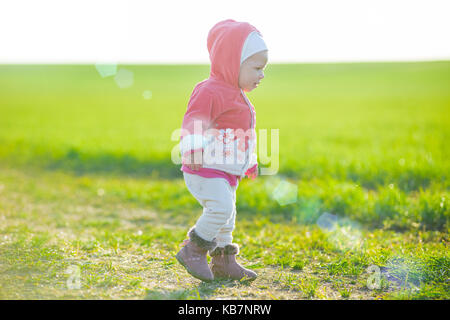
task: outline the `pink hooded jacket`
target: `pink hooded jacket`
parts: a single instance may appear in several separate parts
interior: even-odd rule
[[[255,110],[242,89],[238,86],[241,53],[245,40],[250,33],[258,30],[248,23],[229,19],[220,22],[213,26],[208,35],[207,45],[211,62],[210,76],[196,85],[191,95],[183,121],[180,140],[180,150],[182,158],[182,164],[181,171],[206,177],[222,177],[228,180],[231,186],[236,185],[238,180],[246,176],[256,177],[258,170],[256,151],[256,119]],[[203,150],[202,166],[198,171],[194,171],[185,165],[188,157],[193,151]]]

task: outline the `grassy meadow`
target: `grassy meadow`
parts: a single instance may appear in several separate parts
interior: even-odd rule
[[[279,129],[279,167],[278,174],[240,182],[237,193],[237,218],[234,236],[241,249],[238,261],[260,274],[256,281],[216,281],[208,284],[191,277],[174,257],[189,228],[201,213],[201,208],[185,187],[180,165],[172,163],[171,156],[178,140],[174,134],[180,127],[190,94],[196,83],[208,77],[210,65],[119,65],[117,76],[102,77],[94,65],[0,65],[0,299],[398,299],[450,299],[450,256],[448,251],[450,218],[450,61],[431,62],[311,64],[269,64],[259,87],[248,95],[257,112],[257,130]],[[127,87],[118,86],[122,83],[123,70],[133,74],[133,83]]]

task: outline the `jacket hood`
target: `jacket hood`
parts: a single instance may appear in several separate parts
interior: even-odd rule
[[[230,19],[219,22],[212,27],[208,34],[207,43],[211,63],[210,78],[217,80],[222,81],[238,89],[239,89],[238,81],[239,77],[241,52],[245,41],[249,34],[254,31],[260,31],[247,22],[240,22]]]

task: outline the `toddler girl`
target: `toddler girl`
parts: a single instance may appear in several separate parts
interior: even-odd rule
[[[228,19],[215,24],[208,33],[207,45],[211,62],[211,68],[209,78],[197,84],[192,92],[183,121],[180,142],[183,174],[187,188],[203,207],[203,212],[195,224],[188,232],[188,240],[184,241],[182,249],[177,253],[176,258],[192,276],[205,281],[221,278],[254,280],[256,273],[243,267],[237,263],[235,257],[240,248],[232,242],[232,232],[235,226],[236,210],[236,191],[240,180],[246,176],[254,179],[258,174],[258,169],[256,152],[255,110],[244,92],[253,91],[264,77],[263,71],[268,59],[268,50],[259,31],[248,23]],[[206,256],[208,251],[212,259],[209,267]]]

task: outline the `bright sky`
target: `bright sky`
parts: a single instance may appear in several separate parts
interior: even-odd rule
[[[206,0],[173,1],[167,0],[64,0],[14,0],[0,2],[0,63],[89,63],[106,62],[131,63],[209,63],[206,41],[209,29],[217,22],[229,18],[239,21],[247,21],[260,30],[269,48],[269,62],[376,61],[421,60],[433,60],[450,59],[450,0],[296,0],[292,1],[280,0],[267,1],[263,0],[224,0],[220,1]]]

